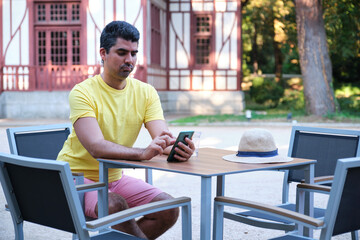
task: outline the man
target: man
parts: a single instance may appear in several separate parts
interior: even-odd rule
[[[129,77],[136,63],[138,50],[139,32],[135,27],[128,23],[121,21],[113,21],[104,28],[100,38],[100,54],[104,68],[101,74],[88,79],[75,86],[69,95],[70,109],[70,118],[73,124],[74,130],[67,140],[58,156],[58,160],[69,162],[72,171],[84,173],[86,183],[98,181],[99,175],[99,166],[96,158],[104,158],[138,160],[148,160],[159,154],[168,154],[175,139],[168,129],[164,118],[159,97],[155,89],[150,85]],[[169,195],[141,180],[124,175],[120,169],[109,169],[109,213],[114,213],[131,207],[153,202],[173,198]],[[175,224],[179,214],[178,208],[147,215],[137,221],[133,220],[114,226],[115,229],[140,237],[154,240]],[[90,192],[85,194],[85,215],[97,218],[98,209],[97,204],[97,192]],[[143,123],[153,139],[147,148],[132,148]],[[188,146],[180,143],[176,157],[180,161],[187,161],[191,156],[194,150],[194,143],[187,138]]]

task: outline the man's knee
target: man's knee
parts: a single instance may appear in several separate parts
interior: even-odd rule
[[[129,208],[129,207],[126,201],[123,197],[118,194],[111,192],[109,193],[108,194],[108,202],[109,214],[115,213]],[[98,205],[96,205],[95,209],[95,213],[98,217]]]
[[[160,212],[158,212],[158,218],[160,214],[160,216],[164,221],[165,222],[172,225],[173,224],[176,222],[179,216],[179,208],[173,208],[171,209]],[[168,194],[163,192],[155,197],[151,202],[154,202],[164,200],[173,199],[173,197],[172,196]]]
[[[129,208],[129,207],[126,201],[123,197],[118,194],[114,193],[110,193],[108,194],[109,198],[109,213],[115,213]]]

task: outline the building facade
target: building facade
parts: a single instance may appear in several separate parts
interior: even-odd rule
[[[205,113],[234,113],[242,111],[244,107],[244,99],[241,90],[241,61],[242,57],[241,30],[241,4],[239,0],[0,0],[0,96],[0,116],[9,118],[24,117],[60,117],[68,115],[67,93],[76,83],[101,72],[101,59],[99,53],[99,42],[101,31],[106,24],[114,20],[125,20],[138,28],[141,36],[139,44],[138,62],[134,76],[140,80],[151,84],[158,90],[165,112],[194,114]],[[39,109],[44,109],[42,114]]]

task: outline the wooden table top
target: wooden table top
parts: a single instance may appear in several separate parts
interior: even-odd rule
[[[311,163],[316,163],[316,160],[293,158],[293,160],[289,162],[281,163],[252,164],[231,162],[222,159],[222,156],[236,153],[234,151],[212,148],[200,148],[198,156],[196,158],[192,157],[186,162],[167,162],[167,155],[157,156],[148,161],[112,160],[114,159],[98,159],[98,161],[106,163],[109,168],[119,167],[122,168],[148,168],[193,175],[206,176],[215,176],[229,174],[262,170],[286,169],[288,168],[307,165]]]

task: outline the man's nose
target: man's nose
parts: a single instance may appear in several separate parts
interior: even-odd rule
[[[125,63],[133,64],[134,60],[134,58],[131,53],[127,53],[129,54],[126,54],[125,61]]]

